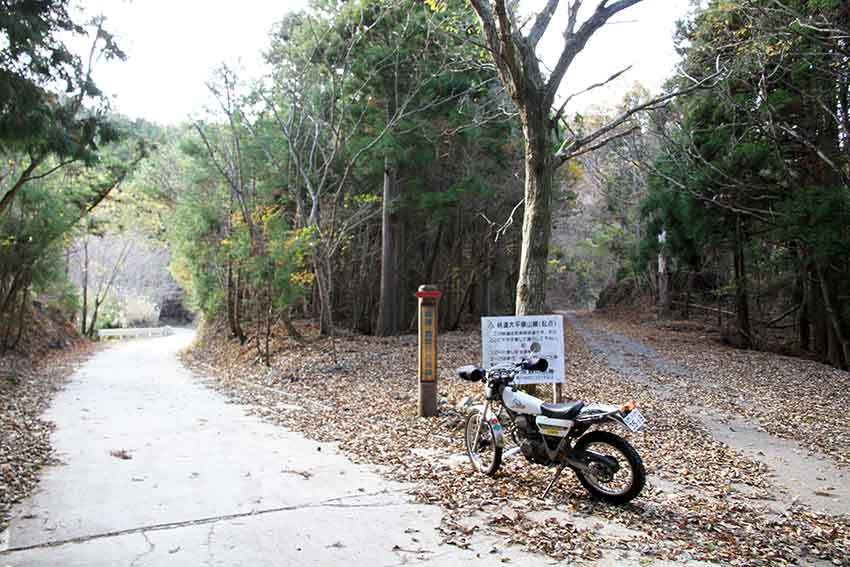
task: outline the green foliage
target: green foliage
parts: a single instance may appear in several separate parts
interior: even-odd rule
[[[664,131],[663,143],[648,168],[652,171],[649,190],[641,209],[649,228],[640,248],[645,261],[661,251],[657,234],[668,233],[664,249],[676,267],[694,271],[722,267],[724,257],[734,257],[734,276],[718,284],[718,293],[735,295],[736,323],[749,335],[748,304],[755,297],[758,308],[783,298],[797,303],[773,308],[789,313],[799,310],[801,322],[800,341],[837,366],[850,366],[850,355],[834,347],[850,335],[850,314],[826,315],[825,304],[836,303],[850,284],[850,266],[846,260],[850,214],[850,155],[846,150],[850,74],[846,41],[847,3],[828,0],[795,0],[779,4],[766,1],[712,0],[679,33],[682,67],[688,77],[706,77],[723,68],[725,75],[715,90],[694,92],[677,101],[678,120]],[[777,281],[766,286],[769,299],[759,297],[763,278]],[[818,336],[810,342],[810,321]]]
[[[4,4],[0,14],[0,37],[5,38],[0,50],[0,152],[21,151],[40,161],[50,155],[93,163],[97,158],[98,146],[115,140],[115,133],[111,123],[106,119],[107,107],[101,92],[91,78],[91,70],[81,59],[69,52],[62,37],[90,35],[94,53],[102,60],[126,58],[113,37],[104,27],[102,18],[96,18],[84,26],[73,21],[68,14],[68,0],[48,1],[23,0]]]

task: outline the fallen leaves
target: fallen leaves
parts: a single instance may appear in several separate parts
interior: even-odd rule
[[[468,403],[481,399],[481,387],[454,378],[453,368],[481,360],[479,331],[447,333],[440,339],[439,417],[430,419],[417,417],[416,338],[343,337],[300,345],[284,339],[276,339],[278,353],[270,370],[255,364],[252,347],[209,336],[185,359],[207,375],[214,374],[210,384],[261,417],[320,441],[334,442],[355,461],[380,465],[387,476],[414,484],[411,493],[420,501],[442,505],[445,513],[439,530],[445,543],[465,548],[476,530],[500,536],[504,542],[548,554],[557,559],[595,561],[610,553],[680,562],[701,560],[730,565],[794,565],[803,558],[843,563],[850,557],[850,518],[816,514],[799,502],[789,502],[778,492],[765,465],[741,455],[713,437],[686,409],[697,403],[723,411],[730,404],[741,408],[752,391],[757,398],[770,388],[761,382],[762,374],[732,365],[728,382],[717,376],[724,355],[682,349],[663,366],[638,377],[608,365],[612,352],[592,351],[571,326],[566,329],[568,356],[566,395],[573,398],[615,403],[636,398],[649,423],[647,433],[629,438],[644,458],[651,480],[641,496],[629,506],[615,507],[592,500],[572,475],[564,475],[547,501],[538,498],[553,471],[514,458],[506,461],[496,479],[473,473],[463,454],[461,426]],[[717,363],[701,383],[681,390],[682,375],[712,355]],[[846,390],[834,404],[849,406]],[[850,434],[850,426],[841,422],[839,437]],[[768,368],[782,368],[781,362],[765,362]],[[788,388],[803,378],[779,382]],[[830,385],[824,391],[837,395]]]
[[[8,526],[9,512],[13,504],[20,501],[32,492],[37,483],[40,469],[54,460],[50,443],[50,435],[53,429],[53,424],[42,419],[42,414],[49,404],[55,392],[63,386],[66,380],[92,350],[91,343],[79,342],[73,348],[51,351],[37,364],[11,354],[0,359],[0,533]]]

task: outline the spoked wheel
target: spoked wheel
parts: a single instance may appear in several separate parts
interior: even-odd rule
[[[645,469],[639,454],[625,439],[611,432],[597,430],[589,433],[579,439],[575,447],[576,452],[583,451],[589,454],[588,465],[589,471],[575,470],[576,474],[584,487],[595,497],[614,504],[623,504],[638,496],[644,486],[646,477]]]
[[[474,469],[493,477],[501,464],[502,448],[496,445],[495,438],[491,424],[486,419],[484,421],[482,412],[473,412],[467,419],[465,429],[465,443],[467,452]]]

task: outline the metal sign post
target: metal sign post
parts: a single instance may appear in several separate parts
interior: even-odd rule
[[[418,327],[419,331],[419,415],[425,417],[436,416],[438,412],[437,397],[437,350],[438,328],[438,306],[441,293],[435,286],[422,285],[416,294],[419,299]]]

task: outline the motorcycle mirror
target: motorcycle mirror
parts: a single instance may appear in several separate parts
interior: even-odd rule
[[[530,346],[530,351],[533,353],[538,353],[540,352],[542,348],[540,344],[539,343],[535,341]]]

